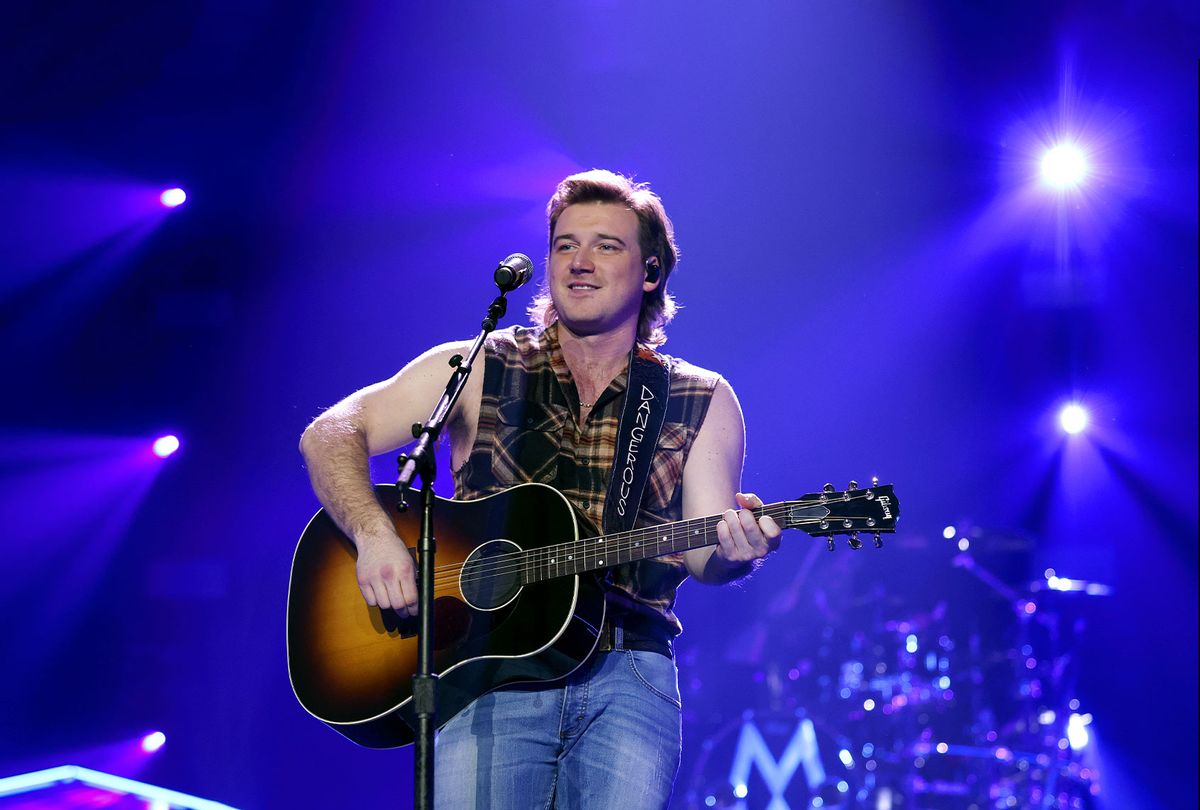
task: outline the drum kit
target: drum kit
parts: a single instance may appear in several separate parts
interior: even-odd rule
[[[1078,669],[1075,647],[1085,621],[1078,609],[1081,599],[1056,605],[1050,595],[1072,592],[1086,597],[1107,595],[1105,586],[1048,576],[1012,587],[975,557],[962,553],[949,562],[955,577],[968,585],[926,609],[905,612],[905,604],[877,587],[852,604],[825,605],[819,588],[812,602],[827,621],[798,620],[796,593],[760,634],[775,639],[769,644],[741,644],[740,674],[723,690],[740,695],[740,702],[719,712],[685,714],[685,760],[678,779],[674,808],[871,808],[875,810],[939,808],[1096,808],[1100,786],[1093,752],[1086,744],[1089,715],[1082,712],[1075,692]],[[692,669],[712,673],[697,660],[689,661],[686,650],[680,661],[684,684],[697,692],[692,701],[713,701],[702,693],[712,685],[687,676]],[[800,626],[817,629],[802,639],[795,630]]]

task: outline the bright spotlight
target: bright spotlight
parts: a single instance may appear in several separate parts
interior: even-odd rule
[[[163,191],[160,195],[160,201],[163,206],[169,208],[174,208],[184,203],[187,198],[186,192],[181,188],[175,187]]]
[[[1080,405],[1076,403],[1070,403],[1062,408],[1059,414],[1059,424],[1066,433],[1074,435],[1080,433],[1087,427],[1089,420],[1087,411]]]
[[[160,458],[167,458],[178,450],[180,446],[180,441],[175,435],[166,435],[155,440],[152,446],[153,453]]]
[[[1044,155],[1041,164],[1042,178],[1053,187],[1063,189],[1077,187],[1087,175],[1087,164],[1085,154],[1076,146],[1069,143],[1063,143],[1052,148]]]
[[[946,539],[953,539],[957,532],[956,527],[952,525],[947,525],[943,530],[943,537]]]
[[[165,734],[160,731],[155,731],[142,738],[141,745],[142,750],[147,753],[153,753],[162,748],[166,741]]]
[[[1081,715],[1073,713],[1068,716],[1067,731],[1067,737],[1071,750],[1078,751],[1087,746],[1090,736],[1086,727],[1092,722],[1092,716],[1088,714]]]

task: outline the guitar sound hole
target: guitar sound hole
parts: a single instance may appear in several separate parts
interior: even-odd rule
[[[477,548],[470,554],[465,562],[459,578],[460,589],[466,602],[478,610],[494,610],[504,606],[514,599],[520,590],[521,548],[511,541],[501,539],[487,542]]]

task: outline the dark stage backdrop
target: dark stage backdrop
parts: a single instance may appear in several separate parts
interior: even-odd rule
[[[904,760],[879,765],[912,794],[920,730],[942,722],[933,739],[986,749],[943,767],[946,784],[1017,786],[1019,771],[998,772],[989,759],[1025,706],[1053,702],[1061,731],[1070,698],[1090,719],[1087,761],[1103,807],[1182,807],[1194,796],[1197,729],[1197,12],[1192,3],[572,3],[249,3],[22,3],[0,12],[0,376],[2,380],[0,777],[68,762],[92,766],[247,808],[407,805],[412,753],[361,751],[303,713],[289,690],[283,639],[286,585],[294,542],[316,505],[295,445],[308,420],[351,390],[390,375],[428,345],[471,336],[492,293],[491,268],[510,251],[545,257],[544,204],[558,179],[572,171],[605,166],[653,183],[675,221],[683,259],[670,287],[683,305],[665,349],[724,374],[738,392],[749,430],[744,486],[771,501],[873,475],[896,485],[905,506],[899,534],[883,549],[831,554],[796,532],[753,580],[737,588],[683,587],[680,655],[686,738],[677,805],[713,794],[727,769],[699,756],[722,747],[744,711],[808,711],[826,755],[839,735],[866,735]],[[849,720],[866,693],[846,672],[946,638],[957,651],[939,673],[897,665],[956,708]],[[1038,178],[1043,151],[1067,138],[1085,151],[1089,172],[1077,190],[1056,193]],[[1091,410],[1089,430],[1067,438],[1056,425],[1057,408],[1074,398]],[[1065,593],[1029,590],[1047,570],[1109,588]],[[1006,595],[955,564],[961,539]],[[165,432],[180,436],[181,451],[160,461],[147,448]],[[157,193],[178,184],[190,197],[181,208],[162,208]],[[149,730],[164,731],[167,745],[149,757],[136,748]],[[1032,597],[1046,623],[1020,623],[1015,614]],[[533,287],[515,293],[508,324],[520,322]],[[1034,675],[1055,687],[1044,699],[1028,694]],[[379,459],[377,480],[392,480],[392,458]]]

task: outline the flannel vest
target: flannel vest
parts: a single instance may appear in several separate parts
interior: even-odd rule
[[[557,340],[558,325],[540,329],[515,327],[491,333],[486,342],[483,391],[476,437],[467,461],[454,472],[456,499],[480,498],[521,483],[538,482],[554,486],[599,529],[612,470],[628,373],[627,367],[600,396],[584,424],[578,424],[579,398]],[[718,375],[661,353],[657,358],[671,365],[671,384],[666,415],[635,526],[646,527],[682,520],[682,474],[687,456],[706,413]],[[603,575],[610,615],[634,631],[666,640],[680,634],[682,627],[674,612],[677,590],[687,574],[681,553],[611,567]]]

